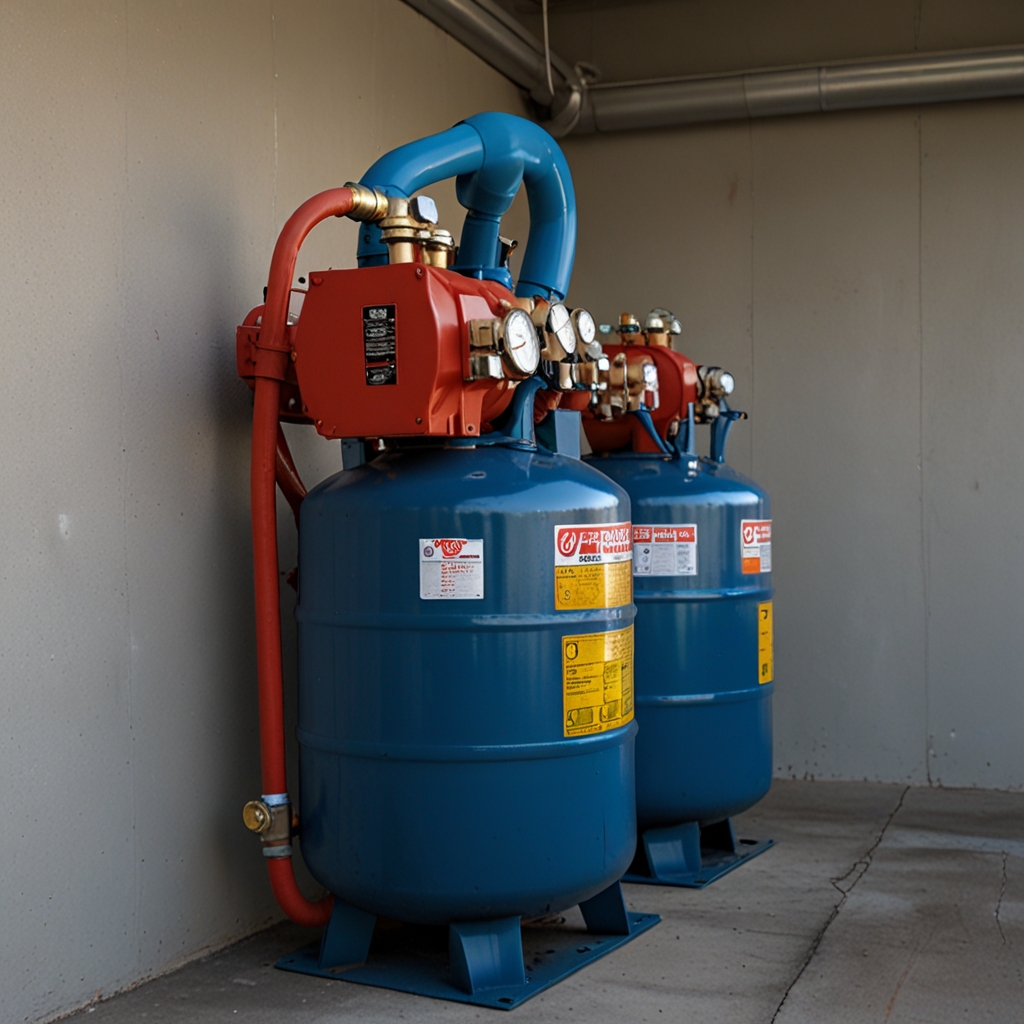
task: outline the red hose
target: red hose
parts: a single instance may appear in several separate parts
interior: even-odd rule
[[[276,495],[280,384],[288,355],[285,332],[290,290],[299,248],[310,229],[329,216],[344,216],[353,206],[353,194],[348,187],[325,191],[304,202],[287,221],[276,243],[271,265],[257,357],[251,464],[251,503],[252,507],[262,786],[264,795],[287,793],[276,511]],[[266,859],[274,896],[287,916],[300,925],[315,927],[327,924],[333,904],[333,895],[314,903],[306,899],[297,886],[290,857]]]

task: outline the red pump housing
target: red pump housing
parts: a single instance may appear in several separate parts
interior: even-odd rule
[[[351,270],[332,270],[311,274],[301,316],[286,332],[291,362],[282,391],[282,418],[309,420],[325,438],[428,436],[473,437],[489,431],[488,422],[506,409],[513,391],[510,380],[470,380],[469,320],[502,317],[518,299],[499,283],[472,279],[442,268],[415,262]],[[253,377],[260,329],[258,306],[236,332],[239,375]]]
[[[604,352],[612,362],[621,353],[625,354],[627,363],[642,356],[653,358],[658,372],[658,406],[649,413],[658,434],[665,442],[677,430],[679,421],[686,416],[688,404],[697,401],[699,384],[696,364],[686,356],[661,345],[624,344],[626,345],[604,345]],[[592,412],[584,413],[583,422],[588,442],[596,453],[629,449],[640,452],[659,452],[658,447],[642,425],[636,416],[623,415],[611,420],[598,419]]]

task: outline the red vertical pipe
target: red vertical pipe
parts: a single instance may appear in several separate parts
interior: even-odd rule
[[[285,334],[289,295],[299,248],[310,229],[329,216],[344,216],[353,206],[353,195],[348,187],[325,191],[304,202],[286,222],[274,250],[268,282],[268,289],[257,354],[250,485],[253,529],[257,657],[259,697],[262,783],[264,795],[287,793],[276,510],[277,443],[280,384],[289,355]],[[327,923],[333,903],[331,895],[315,903],[306,899],[297,886],[290,856],[267,859],[271,885],[281,909],[297,924],[314,927]]]

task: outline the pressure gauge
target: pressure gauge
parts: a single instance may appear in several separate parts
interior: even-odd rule
[[[540,362],[540,344],[536,329],[528,313],[521,308],[514,308],[508,312],[503,321],[501,357],[509,376],[518,379],[528,378],[536,372]]]
[[[555,336],[558,344],[566,356],[572,355],[576,350],[576,334],[568,311],[562,303],[553,303],[549,309],[546,322],[546,330]]]
[[[595,340],[597,330],[595,321],[589,311],[583,308],[576,308],[571,315],[571,319],[580,347],[585,349]]]

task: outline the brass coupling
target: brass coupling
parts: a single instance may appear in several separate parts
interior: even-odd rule
[[[350,219],[361,222],[378,222],[387,216],[389,202],[388,198],[382,191],[353,182],[347,182],[344,187],[349,188],[353,194],[353,208],[345,215]]]
[[[719,367],[711,366],[700,366],[697,371],[698,375],[698,390],[695,414],[698,422],[711,422],[717,419],[724,409],[728,408],[724,403],[725,399],[735,391],[735,380],[732,374]]]
[[[659,407],[659,390],[657,368],[653,358],[647,354],[619,352],[606,368],[599,368],[599,377],[606,386],[595,402],[595,414],[599,419],[610,420],[629,412],[652,411]]]
[[[264,856],[270,858],[290,857],[292,853],[291,843],[293,826],[291,805],[287,794],[263,795],[260,799],[247,802],[242,813],[244,825],[260,837]]]

